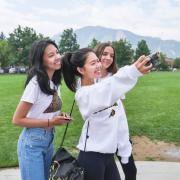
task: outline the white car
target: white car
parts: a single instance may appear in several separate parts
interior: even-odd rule
[[[16,68],[10,68],[9,71],[10,74],[16,73]]]
[[[26,68],[24,67],[20,67],[22,68],[19,68],[20,73],[25,73],[26,72]]]
[[[4,72],[4,70],[2,69],[0,69],[0,74],[3,74]]]

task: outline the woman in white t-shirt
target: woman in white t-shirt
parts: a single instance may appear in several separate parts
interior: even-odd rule
[[[119,133],[119,140],[117,152],[117,156],[121,164],[123,171],[125,175],[125,180],[136,180],[136,175],[137,171],[132,153],[132,146],[129,139],[129,131],[127,119],[123,105],[122,100],[125,99],[125,95],[124,95],[119,99],[119,103],[121,111],[121,116],[119,116],[119,127],[118,125]],[[111,43],[99,43],[95,48],[94,50],[102,65],[102,67],[101,71],[102,77],[98,80],[100,81],[105,79],[111,76],[116,73],[118,69],[116,63],[116,55],[115,50],[112,45]]]
[[[148,73],[152,67],[152,65],[146,66],[146,64],[149,60],[145,56],[141,56],[133,65],[119,69],[116,74],[98,83],[94,83],[96,78],[99,78],[101,74],[101,63],[92,49],[84,48],[71,53],[66,53],[62,59],[62,71],[65,82],[69,89],[75,92],[75,99],[83,119],[85,121],[82,130],[78,145],[77,147],[80,151],[78,159],[79,163],[85,170],[85,180],[119,180],[120,178],[118,170],[114,160],[114,154],[117,149],[119,141],[119,129],[118,131],[119,116],[121,116],[122,111],[119,107],[119,101],[120,97],[132,88],[133,88],[137,81],[137,78],[143,74]],[[77,78],[80,78],[80,86],[76,89],[78,81]]]
[[[53,146],[54,130],[53,126],[62,125],[70,121],[71,118],[64,113],[60,114],[61,106],[61,100],[58,94],[58,88],[61,82],[61,61],[60,56],[57,45],[53,41],[49,40],[41,40],[35,42],[32,46],[29,57],[30,63],[30,69],[28,73],[24,91],[13,117],[13,123],[18,126],[24,127],[20,135],[18,142],[18,157],[22,180],[48,180],[50,166],[52,158],[54,148]]]

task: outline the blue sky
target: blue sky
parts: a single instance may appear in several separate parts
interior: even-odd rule
[[[159,37],[163,39],[169,39],[180,40],[180,0],[47,0],[0,0],[0,32],[3,31],[7,35],[15,29],[18,25],[31,27],[35,29],[37,33],[41,33],[50,37],[66,29],[71,27],[75,29],[90,25],[96,26],[97,25],[118,29],[125,29],[140,35]]]

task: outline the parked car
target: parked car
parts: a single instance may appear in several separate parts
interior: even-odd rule
[[[20,67],[19,70],[20,73],[26,73],[26,68],[24,67]]]
[[[5,67],[3,68],[4,72],[5,73],[9,73],[9,69],[11,69],[9,67]]]
[[[4,72],[4,70],[0,68],[0,74],[3,74]]]
[[[16,68],[12,67],[14,68],[10,68],[9,71],[9,73],[12,74],[17,72]]]

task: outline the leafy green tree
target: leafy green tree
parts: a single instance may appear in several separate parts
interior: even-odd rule
[[[165,60],[166,60],[166,55],[162,53],[160,53],[160,63],[157,68],[162,71],[168,71],[169,69],[169,67]]]
[[[141,40],[140,42],[139,40],[137,47],[135,51],[135,56],[134,57],[136,61],[141,55],[146,55],[146,56],[150,54],[150,51],[147,44],[145,40]]]
[[[14,29],[13,33],[10,33],[9,36],[8,40],[12,50],[13,56],[13,61],[14,65],[28,65],[28,59],[29,51],[33,42],[36,40],[43,39],[43,35],[41,34],[36,34],[36,31],[32,28],[28,27],[24,27],[24,28],[19,25],[18,26],[16,29]]]
[[[119,67],[126,65],[131,64],[131,63],[133,59],[133,55],[134,51],[133,52],[132,45],[125,39],[119,39],[121,40],[112,42],[112,44],[115,49],[116,53],[116,57],[118,66],[121,66]]]
[[[101,42],[96,39],[94,37],[88,46],[88,47],[93,49],[97,46],[96,45],[100,43]]]
[[[11,50],[10,48],[7,40],[0,40],[0,67],[6,67],[10,65],[11,65],[11,61],[12,55]]]
[[[76,34],[74,33],[72,28],[68,29],[65,29],[62,34],[61,37],[61,38],[58,45],[59,45],[59,50],[61,54],[64,54],[66,52],[71,52],[76,50],[79,49],[80,45],[79,47],[79,44],[77,44]]]
[[[0,34],[0,40],[5,40],[6,38],[6,37],[2,31]]]
[[[176,68],[180,68],[180,58],[176,58],[174,62],[174,63],[173,67]]]

